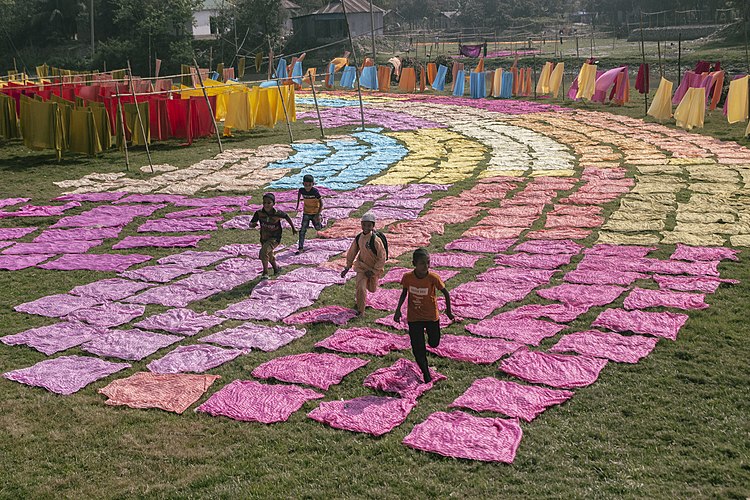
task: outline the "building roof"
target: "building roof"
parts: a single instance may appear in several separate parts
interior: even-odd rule
[[[346,9],[347,13],[370,13],[370,4],[369,0],[344,0],[346,3]],[[333,1],[313,12],[312,14],[320,14],[343,13],[342,0],[333,0]],[[373,4],[373,11],[376,12],[385,13],[385,10]]]
[[[289,0],[281,0],[281,7],[287,10],[298,10],[302,7]]]
[[[203,0],[203,5],[197,10],[201,11],[214,10],[219,10],[226,6],[222,5],[225,3],[223,0]],[[227,4],[226,7],[230,7]]]

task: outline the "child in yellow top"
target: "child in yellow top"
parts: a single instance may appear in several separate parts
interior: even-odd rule
[[[317,231],[322,230],[321,213],[323,204],[321,196],[319,192],[314,186],[314,179],[312,175],[306,174],[303,178],[303,187],[298,190],[297,206],[295,210],[299,209],[300,200],[303,202],[303,212],[300,230],[299,231],[299,240],[297,254],[301,253],[304,249],[305,236],[308,228],[311,222]]]

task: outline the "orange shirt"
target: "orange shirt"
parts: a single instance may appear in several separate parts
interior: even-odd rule
[[[413,270],[403,276],[401,282],[402,287],[408,291],[407,322],[424,321],[438,321],[439,317],[437,303],[436,290],[443,290],[445,286],[441,279],[437,274],[430,272],[423,278],[417,278]]]

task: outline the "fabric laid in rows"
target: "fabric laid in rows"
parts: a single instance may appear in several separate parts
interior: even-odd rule
[[[296,355],[287,356],[274,359],[262,364],[253,370],[252,376],[261,379],[273,378],[285,382],[304,384],[326,390],[332,385],[340,383],[346,375],[366,365],[370,361],[357,358],[347,358],[327,353],[305,353]]]
[[[138,372],[127,378],[116,380],[97,391],[107,397],[105,404],[115,406],[125,406],[141,409],[157,408],[162,410],[181,414],[197,401],[220,376],[216,375],[174,374],[156,374],[148,372]]]
[[[636,363],[651,352],[658,341],[658,338],[646,337],[638,335],[625,336],[614,333],[606,333],[596,330],[577,332],[563,336],[561,340],[549,350],[553,352],[574,352],[584,355],[607,359],[615,362]]]
[[[221,331],[208,336],[201,339],[201,342],[211,343],[227,347],[231,347],[243,349],[259,349],[266,352],[274,351],[305,335],[306,330],[285,326],[269,326],[250,323],[246,323],[237,327]]]
[[[376,436],[380,436],[386,434],[405,421],[411,411],[417,404],[415,400],[399,398],[374,396],[365,396],[347,400],[323,402],[314,410],[307,414],[309,418],[337,429],[366,433]]]
[[[155,315],[151,316],[135,324],[136,327],[148,330],[160,330],[182,335],[190,336],[195,335],[206,329],[220,324],[227,319],[204,313],[198,313],[189,309],[177,308]]]
[[[591,325],[603,327],[616,332],[629,332],[651,335],[675,340],[680,329],[688,319],[689,315],[669,312],[649,312],[638,310],[629,311],[622,309],[605,309],[595,320]]]
[[[161,358],[150,362],[147,366],[148,370],[155,373],[177,373],[188,372],[201,373],[230,361],[245,353],[245,350],[233,349],[225,349],[217,347],[205,345],[190,345],[188,346],[179,346]]]
[[[460,361],[465,361],[480,364],[492,364],[504,356],[512,353],[521,348],[523,344],[499,339],[481,339],[467,336],[449,335],[441,335],[440,344],[438,348],[427,347],[427,350],[439,356]]]
[[[410,341],[408,336],[392,334],[378,329],[366,327],[356,327],[347,329],[338,329],[330,336],[316,343],[315,347],[323,348],[339,352],[355,354],[369,354],[379,356],[383,356],[394,350],[402,350],[410,348]]]
[[[499,370],[529,382],[544,384],[549,386],[566,389],[589,386],[596,381],[600,372],[607,364],[607,360],[584,356],[563,355],[532,351],[525,349],[519,349],[509,358],[502,361]]]
[[[63,356],[56,358],[42,361],[30,367],[7,372],[2,375],[7,379],[35,387],[41,387],[51,392],[63,395],[73,394],[93,382],[130,367],[129,363],[117,363],[105,361],[97,358],[80,356]]]
[[[133,361],[137,361],[143,359],[159,350],[182,340],[184,338],[177,336],[156,333],[135,329],[127,330],[111,330],[95,337],[81,345],[81,349],[87,352],[101,356],[110,357]]]
[[[379,369],[367,376],[364,381],[364,386],[374,389],[397,394],[402,398],[415,400],[425,392],[431,389],[435,383],[448,378],[429,367],[432,382],[424,383],[423,375],[418,365],[413,361],[400,358],[395,363],[388,367]]]
[[[665,290],[653,290],[649,289],[635,288],[630,293],[624,300],[624,308],[628,310],[639,309],[644,309],[652,307],[666,307],[686,310],[701,309],[705,309],[709,307],[704,300],[706,295]]]

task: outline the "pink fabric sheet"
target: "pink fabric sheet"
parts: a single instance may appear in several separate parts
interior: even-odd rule
[[[381,284],[388,283],[400,283],[402,277],[407,273],[412,271],[414,269],[399,267],[393,267],[387,272],[380,281]],[[438,275],[444,282],[458,274],[460,271],[440,269],[431,269],[430,271]]]
[[[554,287],[538,290],[537,293],[540,297],[550,300],[556,300],[569,305],[586,307],[603,306],[614,302],[627,288],[614,285],[591,285],[569,284],[563,284]]]
[[[619,257],[628,257],[639,258],[644,257],[649,253],[657,249],[657,247],[635,246],[604,244],[597,244],[590,248],[584,249],[584,253],[587,255],[612,256]]]
[[[26,345],[47,355],[51,355],[79,345],[101,334],[104,330],[98,327],[71,321],[65,321],[54,324],[30,329],[17,334],[0,337],[0,341],[7,345]]]
[[[736,261],[740,259],[736,255],[741,251],[723,247],[693,247],[681,244],[677,244],[676,248],[670,259],[693,261],[713,261],[726,259]]]
[[[379,369],[368,375],[365,379],[363,385],[373,389],[391,393],[396,393],[402,398],[411,400],[415,400],[425,392],[431,389],[435,383],[448,378],[429,367],[432,382],[425,383],[420,369],[416,363],[412,361],[400,358],[391,366]]]
[[[528,318],[519,318],[513,319],[499,318],[497,316],[492,318],[481,321],[475,324],[468,324],[465,328],[470,332],[476,335],[494,338],[503,338],[517,342],[533,345],[538,345],[544,339],[555,335],[564,329],[567,326],[541,320]]]
[[[224,213],[237,211],[236,207],[215,206],[217,207],[201,207],[173,212],[165,214],[164,218],[169,219],[178,219],[192,217],[203,217],[218,216]]]
[[[435,253],[430,255],[430,262],[431,266],[440,267],[472,268],[482,256],[473,254],[453,253]]]
[[[128,303],[145,304],[157,304],[168,307],[183,308],[192,302],[204,299],[217,294],[222,293],[222,290],[214,289],[205,289],[201,291],[194,291],[187,287],[174,284],[169,285],[164,285],[151,288],[134,296],[129,297],[123,300]]]
[[[246,274],[252,273],[257,276],[262,272],[262,264],[258,258],[231,258],[217,264],[215,268],[216,271],[229,272],[233,273]],[[276,278],[277,281],[283,277],[287,281],[286,275],[290,273],[287,273]]]
[[[561,304],[549,304],[545,305],[531,304],[522,306],[497,315],[493,319],[500,320],[519,319],[526,318],[537,319],[541,317],[545,317],[559,323],[567,323],[574,320],[582,314],[586,313],[590,308],[587,306],[576,306],[563,303]]]
[[[251,199],[249,196],[238,196],[234,197],[230,196],[215,196],[217,197],[199,198],[185,198],[174,202],[174,206],[204,207],[227,206],[243,206],[248,204]],[[277,198],[278,203],[282,201],[280,198]]]
[[[705,294],[699,294],[680,292],[675,292],[667,290],[654,290],[648,289],[636,288],[624,299],[624,308],[628,310],[637,309],[644,309],[652,307],[666,307],[686,310],[697,309],[705,309],[710,306],[704,302]]]
[[[160,349],[173,344],[183,339],[183,337],[149,332],[137,329],[111,330],[105,334],[97,336],[82,345],[81,349],[87,352],[101,356],[136,361],[146,358]]]
[[[373,328],[365,327],[357,327],[346,329],[338,329],[330,336],[316,343],[315,347],[327,349],[344,353],[359,354],[369,354],[379,356],[384,356],[392,351],[408,349],[410,346],[410,341],[408,336],[394,334]]]
[[[36,243],[44,243],[68,241],[83,241],[100,240],[118,237],[123,228],[121,227],[106,227],[102,228],[84,228],[62,229],[48,229],[44,231],[32,241]]]
[[[575,394],[571,391],[545,388],[536,386],[522,385],[514,382],[498,380],[494,376],[475,380],[467,390],[450,404],[448,408],[468,408],[478,412],[485,411],[491,411],[518,418],[530,422],[547,409],[552,406],[564,403]]]
[[[159,264],[167,264],[196,268],[208,266],[220,260],[229,258],[231,255],[224,252],[204,252],[188,250],[187,251],[161,258],[158,261]]]
[[[654,275],[653,278],[658,284],[661,289],[665,289],[688,292],[692,291],[710,293],[714,293],[718,288],[721,283],[734,284],[738,284],[739,280],[704,277],[674,276]]]
[[[7,255],[51,254],[79,254],[84,253],[94,247],[98,246],[103,242],[100,240],[90,240],[86,241],[58,241],[54,242],[28,243],[19,242],[9,248],[3,250],[2,254]]]
[[[357,316],[357,311],[353,309],[332,305],[334,306],[326,306],[319,308],[298,313],[284,318],[283,322],[286,324],[307,324],[329,322],[340,326],[345,324],[350,320]]]
[[[225,319],[205,313],[198,313],[190,309],[180,308],[175,308],[162,313],[151,316],[135,324],[136,327],[148,330],[159,330],[171,333],[189,336],[196,335],[204,330],[218,325],[227,320]]]
[[[128,194],[125,192],[102,192],[98,193],[79,193],[62,195],[53,199],[53,201],[68,201],[91,202],[113,202]]]
[[[377,309],[387,311],[394,311],[400,297],[402,290],[400,289],[393,289],[379,288],[373,293],[368,293],[366,302],[367,306]]]
[[[255,270],[243,273],[213,270],[211,271],[201,272],[195,273],[176,282],[172,285],[184,287],[194,292],[200,292],[211,289],[214,290],[228,291],[253,280],[259,276],[260,272]]]
[[[130,367],[130,364],[109,362],[97,358],[78,356],[63,356],[53,359],[42,361],[28,368],[15,370],[2,374],[6,379],[36,387],[41,387],[57,394],[68,395],[76,392],[93,382]]]
[[[154,204],[152,205],[133,205],[111,206],[99,206],[78,215],[63,217],[50,227],[51,229],[83,227],[94,228],[125,226],[137,217],[147,217],[151,215],[156,211],[165,207],[165,204]]]
[[[569,254],[573,255],[579,253],[583,247],[581,245],[570,240],[529,240],[522,243],[514,249],[518,252],[523,252],[535,254],[549,254],[553,255],[558,254]]]
[[[522,344],[499,339],[482,339],[460,335],[442,335],[438,348],[426,347],[429,351],[439,356],[460,361],[463,361],[480,364],[491,364],[497,361],[502,357],[509,354],[522,347]]]
[[[25,217],[38,217],[59,216],[65,211],[79,206],[82,204],[73,201],[60,205],[43,206],[25,205],[18,208],[18,210],[10,212],[0,210],[0,218]]]
[[[314,410],[307,414],[309,418],[337,429],[370,434],[376,436],[384,435],[403,423],[411,411],[417,404],[415,400],[389,397],[369,396],[364,396],[348,400],[323,402]]]
[[[718,261],[699,261],[689,262],[673,260],[666,261],[652,258],[641,257],[586,255],[578,265],[578,269],[607,271],[614,270],[619,271],[650,272],[664,274],[687,274],[697,276],[719,277]]]
[[[45,261],[50,258],[56,256],[53,254],[39,254],[37,255],[15,255],[11,256],[7,255],[0,255],[0,269],[14,271],[36,266],[40,263]]]
[[[196,247],[201,240],[210,238],[210,235],[184,235],[180,236],[156,236],[152,237],[134,236],[129,236],[112,246],[113,250],[148,247],[159,247],[163,248],[176,247]]]
[[[535,269],[555,269],[563,265],[569,264],[572,256],[568,254],[547,255],[541,254],[515,253],[517,254],[500,254],[495,256],[495,263],[501,265],[506,265],[514,267],[530,268]]]
[[[13,228],[0,228],[0,240],[12,240],[21,238],[37,230],[37,227],[15,227]]]
[[[137,232],[184,232],[207,231],[212,231],[217,230],[217,223],[224,219],[221,217],[192,217],[194,218],[172,219],[164,219],[150,220],[138,227]]]
[[[515,243],[516,239],[508,239],[504,240],[496,239],[489,239],[477,237],[472,238],[460,238],[448,243],[445,247],[446,250],[459,250],[472,252],[491,253],[498,253],[506,250]]]
[[[345,376],[369,363],[369,360],[342,357],[334,354],[324,353],[305,353],[277,358],[262,364],[253,370],[252,376],[261,379],[273,378],[285,382],[304,384],[326,390],[332,385],[340,383]]]
[[[74,287],[70,292],[71,294],[81,296],[102,300],[114,301],[123,299],[151,286],[149,283],[136,282],[120,278],[109,278]]]
[[[408,331],[408,323],[405,315],[402,315],[401,322],[397,323],[393,321],[393,315],[389,313],[389,315],[376,319],[374,323],[386,326],[399,330]],[[441,328],[445,328],[453,323],[453,321],[443,314],[439,314],[439,323]],[[444,302],[439,299],[438,306],[442,311]]]
[[[526,235],[527,238],[534,239],[559,240],[571,239],[578,240],[587,238],[593,231],[579,228],[566,227],[568,228],[545,229],[533,231],[529,231]]]
[[[237,327],[221,331],[208,336],[201,339],[201,342],[211,343],[223,346],[244,349],[259,349],[266,352],[274,351],[305,335],[307,330],[286,326],[269,326],[250,323],[246,323]]]
[[[159,194],[142,194],[138,193],[136,194],[132,194],[111,203],[116,204],[134,203],[174,203],[185,198],[183,195]]]
[[[0,199],[0,208],[11,206],[22,203],[25,203],[31,200],[31,198],[3,198],[5,199]]]
[[[135,270],[127,271],[121,274],[122,277],[135,280],[139,280],[157,283],[165,283],[183,275],[192,273],[196,270],[191,267],[186,267],[166,264],[168,265],[156,265],[144,267]]]
[[[247,351],[236,349],[225,349],[213,346],[205,345],[190,345],[188,346],[179,346],[161,358],[150,362],[147,366],[150,372],[159,373],[174,373],[191,372],[200,373],[216,367],[233,360],[237,357],[245,353]]]
[[[109,328],[119,326],[128,323],[134,319],[143,315],[145,311],[145,307],[141,305],[122,304],[117,302],[106,302],[103,304],[88,308],[75,310],[65,318],[69,321],[81,321],[96,326]]]
[[[300,309],[314,304],[314,299],[299,298],[289,299],[282,301],[271,295],[270,297],[252,298],[229,305],[226,309],[220,310],[215,313],[216,315],[232,319],[247,320],[259,320],[280,321]]]
[[[636,363],[651,352],[659,339],[637,335],[625,336],[614,333],[607,333],[595,330],[576,332],[562,337],[560,341],[549,350],[553,352],[575,352],[583,355],[606,359],[617,362],[630,363]]]
[[[525,228],[519,227],[501,227],[477,225],[466,230],[461,237],[466,238],[478,238],[504,240],[518,238]]]
[[[449,412],[437,412],[430,415],[424,422],[417,424],[402,442],[408,447],[449,457],[492,462],[513,463],[523,433],[517,420],[508,420],[497,418],[481,418],[459,411]]]
[[[235,380],[214,394],[204,403],[198,407],[195,411],[207,413],[213,416],[224,416],[235,420],[247,422],[257,422],[268,424],[286,421],[291,415],[302,407],[307,401],[323,398],[323,395],[310,389],[280,384],[270,385],[248,380]]]
[[[621,285],[626,286],[630,285],[635,281],[639,279],[649,279],[648,275],[643,273],[623,271],[612,271],[582,270],[577,269],[567,273],[564,277],[566,282],[588,285]]]
[[[566,389],[589,386],[596,381],[600,372],[607,364],[607,360],[586,356],[582,356],[555,354],[520,349],[509,358],[502,361],[499,367],[501,371],[529,382],[543,384],[554,387]]]
[[[276,281],[281,281],[293,284],[304,282],[316,283],[328,285],[333,284],[342,284],[354,277],[353,273],[348,274],[346,278],[341,278],[340,273],[332,270],[314,267],[299,267],[276,278]]]
[[[648,312],[639,310],[629,311],[622,309],[607,309],[601,313],[591,325],[603,327],[616,332],[631,332],[656,336],[675,340],[680,329],[688,319],[689,315],[669,312]]]
[[[512,267],[496,267],[489,269],[483,273],[477,276],[478,281],[493,282],[501,284],[516,283],[522,284],[524,283],[535,286],[547,283],[557,271],[549,270],[520,268]]]
[[[37,267],[50,270],[82,270],[123,272],[132,266],[152,259],[152,257],[147,255],[135,254],[122,255],[116,254],[67,254],[55,260],[44,264],[37,265]]]
[[[102,300],[86,297],[82,297],[66,294],[58,294],[42,297],[36,300],[15,306],[14,310],[27,313],[50,317],[60,317],[65,316],[78,309],[88,308],[101,303]]]

